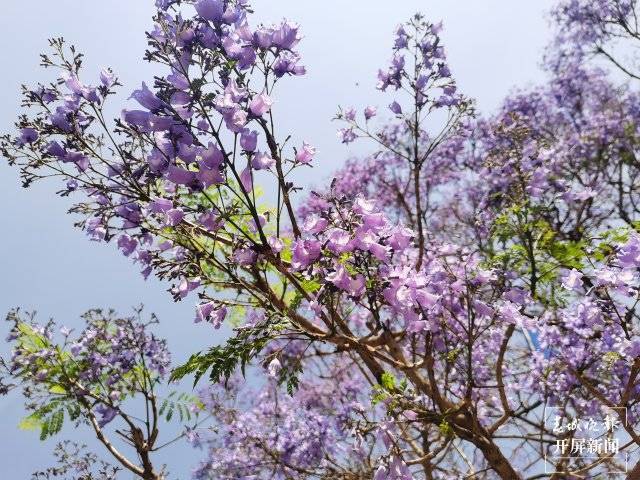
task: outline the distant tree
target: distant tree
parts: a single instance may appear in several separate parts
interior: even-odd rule
[[[243,0],[160,1],[145,59],[162,66],[162,73],[130,95],[139,105],[112,122],[105,118],[104,106],[119,84],[111,70],[103,70],[96,86],[81,76],[82,55],[53,39],[53,55],[42,57],[44,66],[61,72],[57,82],[24,89],[25,114],[16,123],[20,134],[3,136],[2,153],[19,168],[25,186],[51,176],[62,182],[60,194],[78,199],[71,210],[91,239],[114,243],[148,275],[169,281],[175,301],[197,294],[196,321],[236,327],[227,343],[196,354],[172,371],[171,379],[208,377],[211,385],[199,394],[204,410],[214,417],[215,432],[189,431],[189,439],[207,453],[195,476],[200,479],[432,479],[609,478],[639,461],[640,321],[637,310],[640,284],[639,99],[633,83],[617,84],[591,62],[588,52],[602,54],[633,81],[635,73],[605,48],[610,40],[638,40],[634,2],[563,0],[555,11],[559,39],[547,52],[549,84],[510,95],[493,117],[477,117],[471,100],[458,92],[440,37],[440,27],[418,14],[396,29],[391,62],[378,73],[378,87],[390,101],[388,118],[377,122],[377,107],[339,109],[342,142],[371,141],[372,154],[346,163],[328,187],[304,195],[291,173],[314,166],[315,148],[307,142],[291,144],[292,134],[278,129],[276,92],[305,71],[297,51],[300,27],[289,22],[252,26],[250,6]],[[145,478],[161,478],[163,471],[146,460],[155,443],[155,420],[142,419],[147,431],[118,409],[106,388],[90,401],[67,381],[64,392],[82,410],[100,438],[101,423],[120,415],[140,462],[115,457],[123,467]],[[54,400],[48,382],[60,380],[36,348],[33,364],[18,357],[11,372],[22,380],[49,388],[44,408]],[[582,422],[606,421],[587,456]],[[21,334],[62,356],[46,335],[31,327]],[[152,402],[155,397],[136,382],[115,390]],[[150,384],[162,381],[167,366],[162,355]],[[262,368],[267,375],[245,383],[239,375]],[[91,374],[95,366],[87,349],[87,363],[75,375]],[[58,422],[45,417],[46,433],[58,430]],[[273,205],[260,198],[264,191],[273,193]],[[626,477],[640,479],[640,463]],[[97,325],[98,338],[114,334]]]

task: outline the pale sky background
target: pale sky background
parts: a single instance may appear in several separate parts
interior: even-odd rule
[[[337,125],[331,121],[338,105],[362,107],[368,104],[386,105],[375,89],[375,72],[390,59],[393,28],[418,10],[433,21],[444,20],[443,38],[452,70],[462,92],[477,99],[480,112],[491,113],[511,89],[542,82],[545,76],[538,64],[551,37],[546,15],[553,2],[549,0],[340,0],[252,0],[259,20],[267,22],[286,18],[300,23],[305,37],[301,45],[308,76],[283,82],[275,108],[281,132],[291,132],[319,148],[314,167],[302,180],[306,184],[319,184],[350,155],[358,153],[339,144],[335,133]],[[124,313],[142,303],[161,318],[159,334],[167,338],[177,364],[190,353],[221,340],[220,334],[207,326],[193,324],[195,297],[175,305],[166,290],[167,286],[153,280],[143,281],[136,268],[111,245],[94,244],[72,227],[73,219],[65,214],[68,203],[52,194],[59,185],[46,182],[25,190],[20,187],[17,172],[0,159],[0,218],[4,219],[0,241],[0,316],[15,306],[38,311],[41,319],[52,317],[68,325],[78,325],[78,315],[92,307],[113,307]],[[144,31],[150,27],[154,0],[1,0],[0,45],[3,54],[0,81],[0,132],[9,132],[19,109],[19,84],[34,84],[45,77],[39,66],[38,54],[46,50],[48,37],[62,36],[86,54],[85,79],[109,65],[117,72],[127,94],[144,80],[151,84],[154,68],[141,60],[146,45]],[[0,477],[10,480],[29,479],[31,472],[51,465],[50,452],[56,441],[39,442],[37,433],[17,430],[23,410],[20,396],[0,397]],[[166,450],[163,459],[178,478],[186,479],[201,453],[184,446]],[[59,439],[72,438],[91,443],[91,437],[65,429]],[[0,339],[6,335],[6,325],[0,323]],[[6,354],[7,348],[2,344],[0,353]]]

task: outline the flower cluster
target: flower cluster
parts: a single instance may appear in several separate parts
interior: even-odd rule
[[[378,75],[377,89],[384,92],[390,89],[394,91],[396,96],[388,106],[389,110],[399,119],[403,128],[414,128],[426,137],[426,134],[419,126],[424,116],[441,109],[447,110],[450,115],[452,111],[467,109],[468,100],[458,93],[456,84],[448,65],[439,33],[442,25],[429,23],[421,14],[416,14],[410,21],[397,27],[392,59],[388,68],[379,70]],[[338,112],[337,118],[346,122],[346,126],[338,131],[338,135],[345,144],[351,143],[359,137],[371,137],[368,122],[378,114],[377,107],[369,106],[362,110],[366,125],[362,127],[357,121],[357,114],[354,107]],[[380,132],[382,142],[387,148],[392,144],[384,138],[384,133]],[[400,99],[399,93],[408,93],[408,100]],[[413,127],[407,123],[417,123]]]
[[[286,20],[277,25],[250,27],[247,3],[211,0],[192,2],[160,2],[155,27],[149,34],[148,60],[164,65],[168,73],[156,78],[152,87],[145,83],[130,96],[139,106],[124,109],[113,130],[102,110],[106,99],[119,84],[111,70],[103,70],[97,87],[80,80],[82,57],[71,48],[71,59],[60,40],[52,41],[54,57],[45,56],[44,65],[62,70],[62,77],[52,85],[25,91],[25,105],[36,112],[33,116],[20,119],[18,138],[3,137],[2,153],[21,167],[25,185],[46,176],[61,177],[64,183],[63,195],[78,195],[84,198],[71,210],[84,216],[80,223],[92,240],[111,241],[114,237],[121,252],[138,264],[145,279],[154,271],[158,276],[174,281],[171,291],[176,299],[183,299],[189,292],[219,281],[213,271],[227,270],[224,281],[237,282],[243,273],[236,271],[252,263],[272,242],[279,244],[281,207],[274,211],[259,207],[255,185],[259,178],[272,179],[291,217],[290,186],[284,178],[294,169],[312,163],[316,148],[306,143],[286,154],[271,131],[273,92],[281,77],[306,73],[295,48],[301,38],[298,26]],[[197,313],[197,320],[210,320],[218,327],[225,316],[225,306],[205,298]],[[196,233],[199,254],[187,237]],[[201,257],[206,255],[208,266],[202,266]]]
[[[533,382],[551,390],[553,403],[559,404],[570,401],[578,414],[595,416],[605,406],[623,403],[640,392],[640,386],[628,381],[637,367],[637,359],[640,352],[640,340],[638,336],[638,326],[630,320],[634,315],[634,308],[639,298],[640,237],[634,232],[607,260],[581,270],[573,269],[566,272],[562,284],[568,298],[564,307],[542,316],[538,325],[540,348],[535,354],[537,374]],[[636,422],[640,413],[634,404],[625,412],[630,422]],[[590,391],[584,392],[586,387],[596,392]]]
[[[550,60],[552,82],[509,95],[495,115],[477,117],[472,102],[459,94],[444,54],[439,27],[418,14],[396,29],[392,62],[378,73],[378,89],[391,99],[387,121],[374,105],[339,109],[340,139],[345,143],[368,138],[375,149],[363,159],[352,159],[336,174],[333,182],[297,203],[292,171],[311,165],[317,150],[306,141],[294,147],[276,134],[277,90],[284,78],[305,74],[297,49],[301,36],[297,25],[285,20],[277,24],[251,26],[251,10],[245,0],[160,0],[145,59],[161,65],[164,72],[132,93],[130,104],[112,124],[102,110],[119,83],[111,70],[104,70],[95,84],[81,79],[82,56],[53,40],[54,55],[43,62],[63,72],[54,84],[24,90],[28,114],[17,120],[17,134],[2,136],[2,154],[20,167],[25,186],[48,175],[63,179],[62,195],[81,197],[72,210],[92,240],[112,241],[148,275],[168,280],[175,301],[198,295],[195,320],[219,328],[226,320],[236,328],[231,340],[193,355],[171,378],[208,376],[215,385],[193,410],[205,409],[217,420],[217,435],[190,429],[183,435],[207,451],[196,478],[373,478],[383,480],[468,477],[514,479],[537,474],[556,436],[538,415],[541,404],[558,407],[569,417],[615,407],[629,410],[628,434],[636,443],[639,340],[638,298],[640,257],[638,184],[639,103],[637,92],[584,62],[588,48],[600,48],[621,26],[633,35],[634,1],[561,1],[554,17],[572,40],[553,50],[557,60],[573,55],[571,64]],[[165,346],[137,323],[92,316],[83,336],[54,349],[49,330],[17,322],[14,373],[34,385],[52,387],[94,413],[97,429],[121,414],[121,400],[138,391],[140,368],[152,383],[163,379],[168,363]],[[616,463],[608,458],[594,464],[575,458],[555,465],[565,475],[607,475]],[[262,374],[248,386],[233,375],[249,366]],[[264,205],[259,197],[265,188],[274,193],[275,205]]]
[[[553,41],[553,48],[546,58],[547,65],[554,71],[569,71],[578,64],[589,61],[592,56],[601,56],[622,72],[636,78],[637,66],[634,59],[630,60],[619,51],[624,48],[618,40],[622,38],[634,43],[638,39],[637,4],[636,0],[563,0],[553,7],[552,16],[556,25],[556,35]]]
[[[362,377],[354,377],[346,372],[337,358],[330,361],[329,371],[334,375],[328,380],[308,379],[302,381],[297,392],[292,396],[284,392],[271,381],[253,391],[250,402],[234,401],[219,385],[201,390],[200,397],[206,409],[215,413],[217,423],[223,431],[214,436],[198,431],[198,443],[209,450],[208,458],[195,470],[196,479],[258,477],[266,470],[283,479],[302,472],[308,475],[338,476],[355,471],[371,476],[373,472],[368,462],[369,449],[374,448],[379,455],[375,437],[363,427],[370,426],[378,413],[367,408],[366,383]],[[228,388],[237,394],[247,389],[238,378]]]
[[[425,105],[432,102],[435,107],[444,106],[453,106],[461,102],[461,97],[455,93],[457,89],[450,70],[447,64],[443,45],[439,35],[442,25],[427,22],[422,15],[415,15],[410,21],[399,26],[396,30],[396,34],[393,57],[389,66],[386,70],[379,70],[377,88],[382,91],[386,91],[390,87],[396,90],[405,88],[413,92],[418,105]],[[391,111],[398,115],[402,114],[402,107],[396,102],[390,106]],[[411,57],[411,63],[406,57]]]
[[[77,334],[63,326],[56,331],[56,326],[51,322],[43,326],[32,320],[25,320],[16,312],[8,316],[14,325],[7,339],[13,346],[9,370],[13,376],[20,379],[25,388],[25,395],[35,401],[32,410],[37,414],[48,405],[52,393],[59,403],[68,402],[74,409],[80,406],[93,411],[100,427],[105,426],[119,414],[120,405],[127,399],[160,383],[168,372],[170,357],[165,341],[154,336],[147,328],[156,321],[146,322],[139,317],[119,318],[113,313],[96,310],[85,313],[86,327]],[[60,337],[61,343],[56,343],[56,336]]]

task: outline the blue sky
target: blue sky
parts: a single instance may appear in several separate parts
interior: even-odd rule
[[[314,168],[299,179],[306,186],[322,183],[347,158],[367,149],[357,145],[349,149],[338,143],[332,118],[338,105],[362,107],[368,104],[386,105],[386,99],[375,92],[375,72],[388,61],[394,26],[419,10],[433,21],[444,20],[443,37],[452,69],[462,92],[477,99],[480,112],[491,112],[511,89],[537,83],[545,79],[538,63],[551,36],[545,15],[553,3],[549,0],[398,0],[394,2],[363,0],[326,0],[319,2],[288,0],[253,0],[258,20],[266,22],[287,18],[300,23],[305,37],[301,46],[309,75],[283,85],[274,105],[280,132],[292,132],[296,141],[306,140],[319,148]],[[221,334],[205,326],[193,324],[194,298],[175,304],[166,292],[167,286],[153,280],[143,281],[136,269],[112,247],[87,241],[83,234],[72,227],[73,219],[65,214],[69,202],[52,195],[58,186],[47,182],[23,191],[16,171],[0,160],[0,216],[4,221],[0,244],[0,315],[16,306],[38,311],[41,319],[52,317],[70,326],[77,325],[79,315],[89,308],[110,306],[124,312],[141,303],[158,315],[162,323],[158,333],[168,338],[177,363],[199,348],[221,341]],[[144,30],[150,26],[153,0],[66,0],[25,2],[21,0],[4,0],[0,26],[3,61],[0,95],[0,132],[10,131],[19,107],[19,86],[48,78],[38,66],[38,54],[46,50],[48,37],[62,36],[86,54],[85,75],[89,76],[110,65],[125,85],[120,102],[145,79],[150,83],[155,68],[141,60],[145,47]],[[49,465],[52,442],[40,443],[35,433],[16,430],[23,413],[20,397],[0,398],[0,455],[4,479],[27,479],[32,471]],[[162,458],[180,478],[188,478],[188,467],[197,461],[198,453],[177,446]],[[72,436],[90,442],[90,435]],[[7,329],[2,325],[0,333],[3,338]]]

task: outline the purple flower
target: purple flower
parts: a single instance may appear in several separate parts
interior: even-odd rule
[[[210,169],[218,169],[222,165],[224,161],[224,157],[222,151],[216,146],[212,143],[209,143],[208,148],[205,150],[201,151],[201,161],[203,165]]]
[[[124,234],[118,238],[118,246],[122,251],[123,255],[128,257],[134,252],[137,247],[138,241],[128,235]]]
[[[199,278],[197,277],[191,280],[183,277],[177,287],[172,288],[172,293],[178,298],[183,299],[192,291],[199,287],[201,283]]]
[[[240,181],[243,188],[245,192],[251,192],[253,188],[253,180],[252,176],[251,167],[247,166],[240,174]]]
[[[87,100],[91,102],[95,102],[99,101],[95,88],[91,88],[84,85],[78,80],[77,76],[73,75],[69,75],[66,80],[65,84],[74,94]]]
[[[212,169],[201,167],[200,171],[196,172],[196,177],[203,187],[207,188],[212,185],[217,184],[223,183],[225,179],[219,169]]]
[[[306,68],[298,64],[300,57],[296,54],[288,52],[282,52],[272,66],[276,77],[281,77],[287,74],[297,76],[304,75],[306,72]]]
[[[222,20],[227,24],[232,25],[230,24],[238,23],[243,17],[244,13],[244,9],[246,8],[248,0],[237,0],[236,4],[235,6],[231,5],[231,2],[227,2],[227,7],[224,12]]]
[[[408,44],[409,37],[403,25],[399,25],[396,31],[396,37],[394,47],[394,49],[399,50],[407,48]]]
[[[257,152],[254,156],[252,160],[251,165],[254,169],[259,170],[268,170],[272,168],[275,164],[275,160],[267,154],[262,152]]]
[[[196,173],[191,171],[186,170],[183,168],[172,165],[169,165],[166,175],[167,180],[179,185],[189,185],[193,184],[196,179]]]
[[[238,58],[238,65],[240,69],[245,69],[249,68],[255,64],[257,56],[255,50],[250,47],[243,47]]]
[[[215,231],[222,227],[223,223],[214,212],[210,211],[204,213],[198,217],[198,223],[204,227],[209,231]]]
[[[141,88],[132,92],[130,99],[132,98],[136,100],[140,105],[149,110],[153,112],[157,111],[163,108],[164,104],[160,99],[156,97],[154,93],[150,91],[145,82],[143,82]]]
[[[46,152],[50,155],[60,158],[65,157],[67,153],[65,149],[56,141],[52,141],[47,145]]]
[[[253,43],[256,47],[266,49],[272,46],[273,42],[273,28],[269,28],[262,26],[254,31],[253,36]]]
[[[339,138],[341,138],[342,143],[347,144],[348,144],[354,141],[357,137],[357,136],[352,127],[348,127],[350,128],[346,128],[338,130],[338,134]]]
[[[194,429],[186,427],[184,434],[187,442],[194,448],[201,448],[202,442],[200,434]]]
[[[387,221],[383,213],[368,213],[363,215],[363,228],[366,230],[372,230],[377,231],[381,229],[387,225]]]
[[[527,323],[524,316],[521,314],[517,305],[507,301],[497,305],[497,310],[502,320],[509,324],[513,324],[518,326],[522,326]]]
[[[171,200],[163,198],[155,198],[149,205],[149,211],[156,213],[165,213],[169,210],[173,208],[173,203]]]
[[[196,308],[196,315],[195,322],[198,323],[202,321],[208,321],[211,315],[217,307],[217,303],[213,302],[200,303]]]
[[[225,124],[229,130],[235,133],[241,132],[247,122],[247,113],[243,110],[239,108],[235,108],[230,111],[224,115]]]
[[[100,415],[100,419],[98,421],[99,426],[102,427],[106,426],[109,423],[114,420],[118,413],[116,409],[111,408],[101,404],[96,407],[96,412]]]
[[[183,74],[179,72],[172,68],[172,73],[166,76],[166,80],[173,85],[176,89],[185,90],[189,88],[189,82],[187,78]]]
[[[389,238],[388,242],[391,247],[395,250],[400,251],[406,249],[411,243],[412,238],[415,236],[414,232],[411,230],[402,226],[394,227]]]
[[[281,252],[284,248],[285,245],[283,241],[279,238],[272,236],[267,237],[267,241],[270,247],[273,252],[277,253]]]
[[[26,144],[30,144],[36,141],[39,137],[38,133],[35,129],[31,128],[24,128],[20,130],[20,134],[19,143],[23,145]]]
[[[447,65],[443,64],[439,65],[438,74],[441,77],[450,77],[451,75],[451,73]]]
[[[101,218],[96,217],[92,217],[86,221],[85,226],[85,230],[92,241],[101,241],[105,239],[107,231],[103,223]]]
[[[245,151],[252,152],[256,150],[258,133],[255,131],[250,131],[246,129],[241,132],[240,141],[240,145]]]
[[[195,8],[199,16],[205,19],[211,21],[215,23],[219,23],[222,19],[224,12],[224,0],[200,0],[195,4]]]
[[[374,106],[367,106],[364,111],[364,116],[367,121],[377,115],[377,108]]]
[[[351,244],[351,235],[347,231],[337,228],[330,231],[328,235],[328,239],[327,248],[334,253],[339,254],[349,251],[354,247]]]
[[[413,480],[414,478],[409,468],[403,460],[399,457],[395,456],[392,461],[389,468],[388,480]]]
[[[313,240],[299,240],[293,245],[292,262],[292,267],[298,271],[307,267],[319,257],[321,250],[321,246],[320,242]]]
[[[215,329],[219,329],[227,315],[227,308],[223,306],[222,306],[216,310],[212,316],[211,315],[210,321],[213,325]]]
[[[564,277],[562,284],[566,289],[571,290],[578,290],[582,287],[583,283],[582,282],[583,274],[574,268]]]
[[[313,159],[316,153],[316,148],[305,142],[303,142],[302,149],[296,153],[295,159],[297,163],[304,164],[309,164]]]
[[[175,107],[182,107],[189,104],[192,100],[191,96],[187,92],[181,91],[175,91],[171,96],[170,100],[170,104]]]
[[[54,90],[45,88],[41,86],[38,89],[32,92],[34,96],[41,98],[44,103],[48,104],[59,98]]]
[[[140,110],[122,110],[121,116],[124,122],[129,124],[134,125],[148,129],[150,129],[150,119],[151,115],[149,112]]]
[[[235,252],[233,257],[236,262],[240,265],[246,266],[255,264],[257,258],[257,254],[253,249],[249,248],[243,248]]]
[[[81,152],[69,151],[62,160],[66,163],[74,163],[79,171],[84,171],[88,168],[89,164],[89,158]]]
[[[375,206],[375,200],[367,199],[362,196],[358,196],[355,201],[353,207],[354,212],[358,214],[363,215],[369,214],[374,212]]]
[[[382,465],[380,465],[377,469],[374,475],[373,480],[389,480],[389,476],[387,472],[387,469]]]
[[[277,358],[273,358],[267,367],[269,377],[276,378],[282,367],[281,363],[280,362]]]
[[[365,287],[365,281],[362,274],[357,274],[355,278],[350,277],[343,265],[338,265],[335,271],[326,275],[326,280],[332,283],[337,287],[353,296],[359,296],[363,294]]]
[[[402,113],[402,109],[400,105],[397,101],[393,101],[389,106],[390,111],[397,115],[401,115]]]
[[[356,112],[355,108],[350,108],[346,110],[344,114],[344,118],[348,121],[353,122],[356,120]]]
[[[243,42],[237,32],[232,33],[223,38],[222,44],[225,51],[230,58],[237,60],[242,56],[242,52],[244,47]]]
[[[49,116],[49,120],[53,126],[67,133],[73,131],[73,127],[68,118],[68,114],[67,110],[62,107],[57,107],[54,113]]]
[[[299,25],[290,22],[284,21],[279,28],[274,30],[272,34],[272,43],[273,45],[285,50],[290,50],[298,44],[301,37],[299,35]]]
[[[166,212],[166,226],[175,226],[181,223],[185,216],[184,212],[180,209],[171,209]]]
[[[197,156],[202,152],[202,148],[197,146],[186,143],[181,142],[182,138],[178,138],[179,142],[177,146],[177,155],[185,164],[190,165],[195,161]]]
[[[619,251],[617,258],[622,268],[638,268],[640,265],[640,234],[632,233],[628,241]]]
[[[114,85],[114,84],[116,80],[115,76],[111,70],[109,69],[103,69],[100,74],[100,80],[103,86],[107,88],[109,88]]]
[[[264,92],[263,92],[253,98],[249,104],[249,108],[252,114],[257,117],[261,117],[268,112],[273,104],[273,102],[269,96]]]
[[[309,215],[305,220],[303,224],[303,230],[308,233],[320,233],[326,228],[328,224],[327,220],[314,214],[315,215]]]

